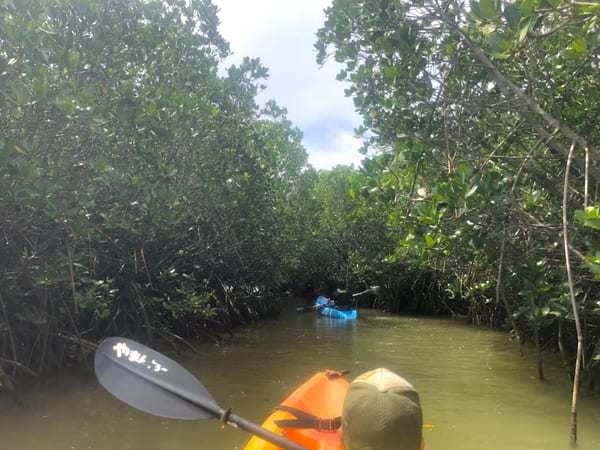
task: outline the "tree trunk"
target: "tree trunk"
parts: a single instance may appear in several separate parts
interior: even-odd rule
[[[563,231],[565,258],[569,289],[572,308],[575,321],[577,336],[577,352],[573,382],[571,409],[571,422],[570,439],[572,444],[575,445],[577,441],[577,400],[583,350],[583,336],[574,291],[571,270],[569,255],[567,216],[567,204],[568,182],[569,173],[572,155],[577,141],[573,140],[567,160],[565,172],[565,177],[563,189],[563,201],[562,209]]]

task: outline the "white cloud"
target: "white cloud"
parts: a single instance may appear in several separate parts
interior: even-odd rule
[[[354,164],[355,167],[359,167],[361,161],[365,156],[359,153],[358,150],[362,145],[362,141],[356,138],[352,132],[337,130],[330,138],[325,141],[317,142],[309,141],[304,143],[310,155],[309,162],[314,167],[318,169],[330,169],[338,165],[349,165]]]
[[[227,64],[238,63],[245,56],[258,57],[269,70],[269,78],[266,83],[267,89],[258,97],[261,102],[274,98],[280,106],[287,108],[289,119],[304,131],[306,137],[304,144],[309,152],[311,165],[322,168],[321,162],[329,166],[356,160],[355,150],[361,144],[349,145],[348,135],[353,139],[353,130],[361,121],[354,109],[352,101],[344,96],[345,85],[335,79],[339,66],[333,61],[326,63],[322,69],[317,64],[314,46],[317,31],[325,21],[323,9],[330,5],[331,0],[213,0],[220,9],[220,32],[229,42],[234,55],[227,60]],[[335,135],[344,137],[344,143],[321,140]],[[321,129],[319,136],[306,131],[317,127]],[[349,148],[347,155],[343,148]]]

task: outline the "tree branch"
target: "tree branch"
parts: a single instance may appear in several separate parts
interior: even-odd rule
[[[518,98],[527,108],[532,113],[541,118],[546,124],[554,129],[558,128],[564,136],[578,145],[583,148],[589,147],[589,145],[583,137],[579,135],[566,125],[561,123],[547,112],[532,98],[521,88],[512,83],[505,75],[501,73],[491,60],[486,56],[481,47],[475,44],[464,31],[459,28],[454,22],[444,15],[440,15],[440,19],[454,32],[455,32],[472,51],[475,57],[490,71],[492,78],[496,81],[503,92],[508,95],[512,94]],[[596,160],[600,160],[600,153],[590,148],[592,158]],[[529,117],[527,121],[537,129],[542,128]],[[578,166],[582,169],[586,166],[578,160]],[[558,141],[552,140],[552,147],[558,147],[554,144]],[[560,151],[564,153],[562,147]]]
[[[15,368],[20,370],[34,377],[38,377],[40,375],[39,374],[23,364],[17,361],[12,360],[1,357],[0,358],[0,362],[10,365],[14,366]]]
[[[526,36],[533,38],[541,38],[546,37],[569,26],[575,25],[579,25],[586,22],[587,20],[591,19],[592,15],[588,17],[583,17],[578,20],[574,20],[574,18],[570,18],[564,22],[559,24],[548,30],[544,32],[528,32]]]
[[[576,144],[573,140],[569,153],[566,165],[564,181],[562,207],[563,234],[565,258],[566,269],[572,310],[575,321],[577,336],[577,350],[572,392],[571,415],[571,443],[575,444],[577,440],[577,403],[579,380],[581,367],[583,343],[583,337],[574,290],[569,254],[567,213],[568,187],[569,172],[571,163],[571,158]]]

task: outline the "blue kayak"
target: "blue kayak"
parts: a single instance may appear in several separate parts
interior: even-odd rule
[[[315,305],[318,313],[324,316],[331,318],[347,320],[356,319],[357,317],[357,309],[342,310],[335,308],[335,302],[323,296],[319,296],[316,301]]]

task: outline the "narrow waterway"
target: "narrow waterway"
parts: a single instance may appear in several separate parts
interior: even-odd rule
[[[239,331],[231,341],[221,346],[199,345],[199,354],[170,355],[195,374],[223,407],[232,407],[236,414],[260,423],[273,407],[314,372],[325,368],[350,370],[349,379],[371,368],[386,367],[402,375],[413,383],[420,393],[426,422],[434,426],[424,431],[428,450],[568,450],[570,389],[566,375],[557,360],[549,356],[546,366],[547,382],[538,381],[534,351],[521,358],[514,343],[509,342],[506,334],[472,327],[445,319],[388,316],[378,311],[360,311],[359,320],[345,323],[319,317],[312,313],[298,314],[293,311],[286,312],[277,320],[269,320]],[[57,378],[25,394],[23,407],[4,399],[0,404],[0,450],[69,450],[78,449],[113,450],[139,449],[154,450],[228,449],[243,448],[249,436],[245,432],[231,428],[220,430],[217,421],[190,422],[160,419],[137,411],[113,398],[100,387],[93,377],[71,376]],[[600,398],[583,398],[579,401],[579,450],[600,449]]]

